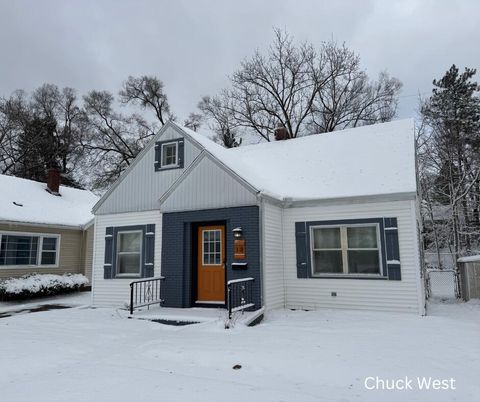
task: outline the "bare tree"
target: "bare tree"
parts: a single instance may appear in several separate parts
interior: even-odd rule
[[[152,110],[161,126],[164,125],[167,120],[174,120],[175,118],[170,109],[167,96],[164,90],[164,85],[162,81],[155,77],[151,76],[147,76],[135,77],[129,76],[127,80],[124,82],[122,90],[119,91],[120,102],[127,104],[131,103],[140,105],[144,109]]]
[[[281,126],[286,128],[288,138],[294,138],[299,136],[391,120],[395,116],[398,94],[402,85],[397,79],[389,77],[387,73],[381,73],[377,81],[370,81],[365,71],[360,68],[358,55],[347,48],[332,41],[322,44],[317,51],[310,42],[296,44],[288,33],[275,29],[275,40],[266,53],[256,51],[252,57],[242,62],[239,69],[231,76],[231,86],[225,89],[217,96],[204,98],[199,106],[207,119],[214,122],[214,126],[221,137],[223,132],[234,127],[237,132],[235,136],[242,136],[251,132],[269,142],[275,128]],[[228,115],[229,126],[218,124],[219,113]]]
[[[133,160],[155,133],[149,124],[140,116],[136,114],[125,116],[114,110],[114,98],[111,93],[104,91],[91,91],[84,98],[84,132],[82,138],[83,149],[89,154],[85,165],[95,169],[95,177],[92,184],[94,188],[105,188],[118,178],[121,173],[131,164]]]
[[[293,38],[287,33],[275,28],[275,40],[265,55],[256,50],[254,56],[242,62],[239,70],[234,73],[231,79],[232,87],[226,94],[231,100],[227,105],[232,111],[238,126],[250,129],[269,142],[272,133],[272,129],[280,125],[284,126],[287,130],[289,138],[294,138],[303,133],[315,96],[318,83],[312,80],[311,67],[315,66],[316,54],[312,45],[308,43],[303,43],[298,46],[294,44]],[[321,71],[317,76],[323,76]],[[319,69],[323,67],[320,62]]]
[[[188,117],[184,122],[184,126],[194,131],[198,131],[198,130],[201,126],[202,125],[203,117],[201,114],[197,113],[190,113]]]
[[[232,148],[241,145],[242,139],[238,137],[238,126],[233,114],[233,107],[229,106],[229,100],[228,96],[220,96],[212,97],[206,96],[199,102],[198,107],[209,123],[209,127],[216,135],[215,140],[227,148]]]
[[[392,120],[396,113],[398,95],[402,86],[399,80],[391,77],[385,72],[381,72],[377,81],[370,81],[366,72],[361,69],[359,56],[344,45],[339,46],[336,42],[323,43],[321,53],[325,63],[326,75],[330,78],[317,86],[317,91],[311,114],[312,131],[317,133],[333,131],[350,127],[354,127]]]

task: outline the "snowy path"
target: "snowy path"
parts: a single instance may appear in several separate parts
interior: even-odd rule
[[[75,308],[10,317],[0,320],[0,357],[3,368],[0,383],[1,401],[188,401],[353,401],[404,401],[474,401],[480,390],[477,377],[480,370],[480,304],[469,303],[457,305],[436,305],[431,308],[432,317],[420,317],[409,315],[324,310],[316,312],[282,311],[270,313],[262,324],[252,328],[238,326],[232,330],[223,330],[221,322],[175,327],[139,320],[127,320],[114,310]],[[456,379],[456,391],[369,391],[364,388],[364,377],[377,375],[386,378],[425,376]],[[242,369],[232,370],[234,364],[242,364]]]

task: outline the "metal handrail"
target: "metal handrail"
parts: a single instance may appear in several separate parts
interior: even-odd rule
[[[242,311],[255,306],[253,302],[253,283],[255,279],[251,277],[247,277],[249,278],[244,278],[231,280],[227,282],[227,295],[228,315],[229,321],[232,317],[232,313],[238,311]]]
[[[165,277],[161,276],[157,277],[154,277],[132,281],[130,284],[130,314],[133,314],[134,309],[141,307],[147,306],[149,308],[150,305],[163,303],[161,288],[161,282],[165,280]]]

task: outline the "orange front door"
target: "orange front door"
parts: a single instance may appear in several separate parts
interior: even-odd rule
[[[197,276],[198,280],[197,297],[197,302],[208,302],[225,303],[225,247],[224,240],[225,226],[214,225],[216,226],[202,226],[198,228],[198,251]]]

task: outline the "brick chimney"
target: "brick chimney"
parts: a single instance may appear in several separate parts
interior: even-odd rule
[[[280,126],[276,128],[274,132],[275,141],[286,140],[290,137],[288,137],[288,132],[286,128],[282,126]]]
[[[60,185],[61,177],[59,169],[55,168],[51,168],[47,170],[47,191],[54,195],[60,195],[59,190]]]

